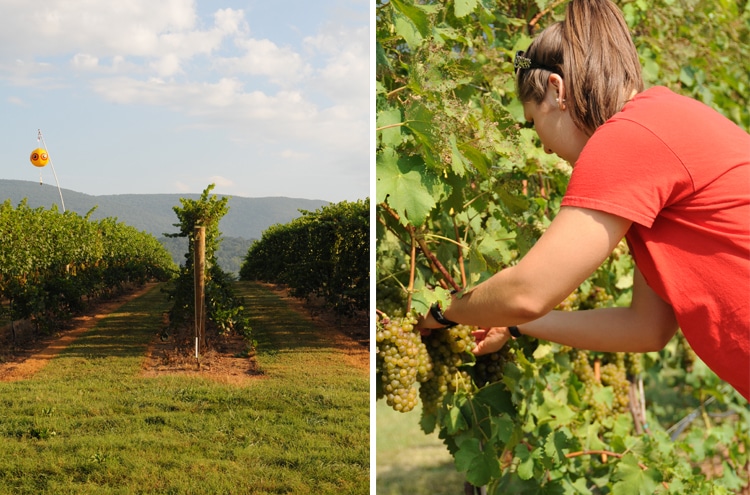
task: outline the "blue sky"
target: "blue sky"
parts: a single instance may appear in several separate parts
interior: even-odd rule
[[[55,185],[51,167],[34,168],[28,157],[37,144],[37,130],[41,129],[61,187],[93,195],[131,193],[199,193],[210,183],[215,183],[217,193],[249,197],[281,196],[336,201],[363,199],[369,195],[370,2],[366,0],[271,1],[265,0],[3,0],[0,10],[0,178],[39,181]]]

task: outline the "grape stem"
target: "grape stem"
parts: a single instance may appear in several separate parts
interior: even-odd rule
[[[411,311],[412,296],[414,288],[415,273],[416,267],[416,248],[415,235],[414,228],[409,224],[408,229],[411,241],[410,244],[410,267],[409,282],[407,292],[407,312]]]
[[[461,273],[461,278],[462,286],[466,288],[467,281],[464,263],[463,250],[459,242],[457,249],[458,249],[458,265],[460,269]],[[459,234],[459,228],[457,223],[455,217],[452,217],[453,224],[454,228],[454,232],[456,239],[460,239]]]

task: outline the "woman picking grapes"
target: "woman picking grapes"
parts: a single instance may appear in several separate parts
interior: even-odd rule
[[[662,349],[680,328],[696,353],[719,376],[750,400],[750,135],[708,106],[658,86],[644,90],[638,56],[620,10],[609,0],[572,0],[567,7],[565,20],[546,28],[525,52],[515,55],[516,80],[526,119],[534,125],[546,152],[559,155],[574,167],[560,210],[543,236],[518,264],[503,270],[465,294],[457,295],[443,312],[437,306],[418,323],[425,332],[455,322],[486,328],[477,332],[476,354],[492,353],[502,347],[512,335],[523,334],[582,349],[607,352],[647,352]],[[635,262],[632,304],[628,307],[573,312],[551,311],[599,267],[625,236]]]

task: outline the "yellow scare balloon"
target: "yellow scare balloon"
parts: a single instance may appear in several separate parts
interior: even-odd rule
[[[31,153],[30,158],[32,164],[37,167],[42,167],[46,166],[49,161],[49,157],[47,151],[41,148],[37,148]]]

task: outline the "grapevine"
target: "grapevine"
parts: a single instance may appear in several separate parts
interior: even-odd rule
[[[527,48],[534,31],[560,19],[561,2],[423,2],[398,0],[377,2],[376,134],[377,210],[377,286],[375,306],[404,329],[436,303],[446,308],[452,289],[468,290],[521,259],[540,237],[560,207],[571,168],[543,151],[534,130],[524,125],[523,111],[515,96],[512,61],[515,51]],[[750,410],[737,394],[727,395],[679,336],[663,352],[644,355],[590,352],[523,337],[509,342],[495,355],[473,356],[470,330],[455,327],[420,336],[412,329],[409,346],[425,349],[432,365],[428,380],[408,368],[386,368],[380,354],[388,345],[378,340],[378,396],[385,398],[384,384],[395,385],[396,371],[409,383],[399,410],[414,408],[414,389],[421,404],[420,426],[426,433],[436,430],[469,483],[487,487],[487,493],[631,493],[635,485],[641,493],[733,493],[743,486],[750,449]],[[622,242],[596,272],[555,309],[565,311],[583,311],[631,304],[633,261]],[[666,427],[682,418],[678,412],[662,404],[664,390],[676,390],[685,406],[677,411],[692,411],[709,395],[735,419],[709,423],[710,414],[703,414],[704,428],[683,433],[682,444],[668,436]],[[692,68],[661,56],[649,37],[639,48],[647,67],[648,83],[662,84],[676,81],[659,79],[661,64],[675,73],[692,73]],[[651,33],[663,17],[631,1],[622,4],[630,26]],[[724,477],[713,479],[699,472],[701,463],[711,456],[724,458]],[[677,85],[695,93],[698,79],[681,78]],[[697,452],[687,439],[705,445],[704,438],[711,438],[711,447]],[[698,17],[714,10],[700,2],[694,13]],[[732,69],[732,79],[747,78],[747,71]],[[670,5],[659,3],[658,12],[671,14]],[[721,96],[734,107],[743,98]],[[748,58],[731,56],[738,68]],[[746,105],[741,105],[740,121],[746,122]]]
[[[174,301],[169,314],[170,328],[177,335],[182,334],[182,339],[192,325],[195,313],[194,264],[194,255],[195,227],[201,225],[205,230],[205,254],[207,267],[205,271],[205,296],[206,316],[213,332],[222,335],[233,333],[244,337],[249,345],[253,345],[252,332],[248,318],[244,313],[243,300],[234,294],[231,277],[220,268],[215,258],[220,242],[219,220],[228,212],[228,197],[219,198],[215,195],[210,194],[216,184],[210,184],[203,192],[198,200],[184,198],[180,198],[181,206],[172,207],[180,222],[174,225],[180,229],[179,233],[166,235],[170,237],[185,237],[189,238],[188,251],[185,255],[185,264],[181,265],[179,274],[168,292],[170,298]],[[203,334],[201,345],[206,346],[213,343]]]
[[[336,313],[348,316],[366,310],[369,306],[369,199],[352,202],[345,201],[326,206],[314,212],[303,212],[302,216],[284,225],[275,225],[264,231],[261,239],[253,243],[244,259],[240,272],[241,280],[258,280],[286,285],[293,296],[303,298],[319,297]]]
[[[63,325],[90,300],[115,294],[129,285],[138,285],[150,280],[167,280],[174,274],[175,268],[170,255],[153,236],[110,218],[95,221],[70,211],[62,213],[56,209],[30,208],[25,200],[14,207],[9,200],[0,205],[0,298],[9,302],[0,308],[12,320],[30,319],[42,331],[52,331]]]

